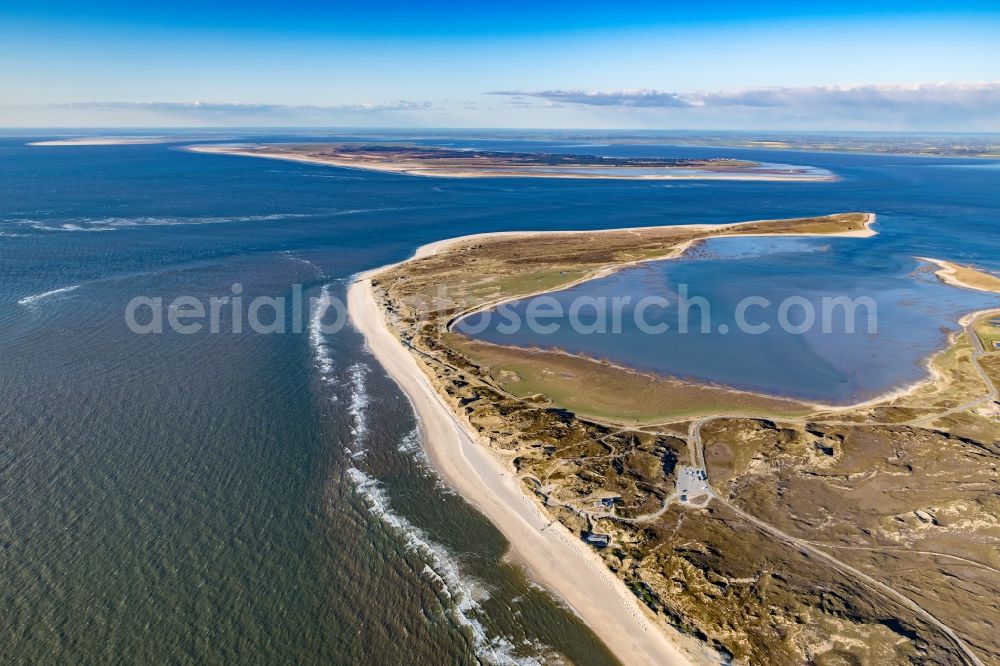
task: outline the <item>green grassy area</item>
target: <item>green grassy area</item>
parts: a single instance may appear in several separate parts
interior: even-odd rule
[[[586,418],[630,425],[654,424],[672,420],[724,413],[734,413],[765,417],[794,417],[808,413],[807,407],[792,401],[731,391],[723,389],[657,378],[624,370],[601,362],[557,353],[514,349],[478,343],[459,335],[447,335],[446,344],[462,353],[479,365],[488,367],[493,380],[506,391],[523,399],[542,394],[553,404]]]
[[[990,322],[995,319],[1000,320],[1000,312],[983,318],[974,324],[974,329],[977,335],[980,339],[985,349],[989,352],[994,352],[993,342],[1000,342],[1000,325],[991,324]]]
[[[554,267],[549,269],[498,278],[495,284],[499,286],[501,295],[525,295],[555,289],[573,282],[585,276],[588,271],[576,268],[560,267]]]

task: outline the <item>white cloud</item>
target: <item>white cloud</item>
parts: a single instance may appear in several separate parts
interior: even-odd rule
[[[929,106],[954,109],[985,109],[1000,110],[1000,82],[977,83],[942,83],[836,86],[750,88],[730,91],[683,93],[648,90],[609,92],[591,92],[576,90],[551,90],[535,92],[519,91],[498,91],[489,94],[509,96],[513,98],[536,98],[551,102],[600,106],[688,108],[732,106],[759,107],[836,107],[859,108],[876,107]]]
[[[829,126],[866,126],[888,128],[963,128],[995,129],[1000,115],[1000,82],[972,83],[872,84],[860,85],[751,88],[710,92],[677,92],[643,89],[632,91],[547,90],[541,91],[506,90],[489,93],[504,96],[516,103],[529,103],[532,99],[541,104],[568,105],[613,113],[614,109],[631,110],[648,119],[650,113],[660,112],[699,125],[706,120],[716,126],[721,118],[741,119],[741,125],[766,125],[779,119],[789,120],[799,127],[817,123]]]
[[[0,106],[0,125],[32,127],[233,127],[237,126],[282,127],[377,126],[416,124],[440,110],[434,103],[405,100],[371,104],[303,105],[268,103],[147,101],[96,101]]]
[[[144,102],[98,101],[0,107],[0,125],[67,127],[138,127],[279,126],[320,127],[347,126],[451,127],[658,128],[814,130],[845,130],[1000,131],[1000,82],[972,83],[875,84],[834,86],[766,87],[700,92],[649,90],[620,91],[546,90],[505,90],[489,93],[498,104],[481,99],[402,100],[368,104],[300,104],[153,101]]]
[[[294,117],[349,113],[369,113],[430,110],[434,107],[428,102],[417,102],[402,100],[396,102],[376,104],[310,105],[296,105],[257,103],[170,102],[80,102],[48,105],[52,108],[71,110],[100,111],[120,111],[143,112],[190,117],[239,116]]]

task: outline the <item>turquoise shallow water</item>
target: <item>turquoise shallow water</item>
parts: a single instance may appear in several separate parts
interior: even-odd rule
[[[860,277],[873,273],[907,281],[914,253],[973,262],[1000,270],[996,170],[944,168],[941,160],[643,146],[590,148],[608,156],[741,157],[830,169],[843,178],[835,183],[728,183],[430,179],[182,152],[169,145],[29,148],[30,137],[0,137],[0,593],[8,630],[0,636],[3,662],[352,663],[466,663],[564,659],[585,664],[610,663],[611,658],[569,612],[530,584],[503,559],[504,539],[475,511],[444,488],[419,454],[410,407],[365,351],[350,327],[332,335],[229,333],[135,335],[124,325],[124,309],[131,297],[219,296],[239,281],[246,295],[289,296],[299,283],[307,296],[341,296],[352,273],[407,257],[421,243],[467,233],[509,229],[579,229],[785,217],[855,209],[880,213],[879,238],[821,251],[792,252],[797,261],[832,260],[843,250]],[[555,134],[538,143],[501,136],[476,140],[459,134],[446,138],[451,145],[580,152],[580,140]],[[723,290],[711,277],[742,262],[710,254],[688,267],[709,290]],[[653,272],[651,282],[677,277]]]

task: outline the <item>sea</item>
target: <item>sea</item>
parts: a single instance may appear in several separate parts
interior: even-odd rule
[[[683,262],[651,264],[581,288],[656,292],[687,281],[724,308],[750,291],[778,298],[803,290],[872,293],[880,307],[880,347],[842,342],[831,351],[812,341],[763,338],[750,354],[711,335],[691,338],[683,352],[658,352],[654,345],[630,357],[631,344],[569,336],[559,344],[661,371],[738,386],[834,400],[875,392],[919,376],[922,356],[943,345],[959,314],[997,299],[939,285],[913,257],[928,256],[1000,269],[1000,168],[985,160],[679,147],[654,133],[631,145],[568,133],[432,132],[190,133],[173,143],[105,146],[30,146],[59,132],[0,133],[0,598],[2,663],[143,663],[612,664],[614,659],[569,607],[535,584],[509,559],[504,537],[438,477],[424,454],[411,407],[351,326],[324,326],[324,305],[342,301],[352,275],[408,257],[422,243],[485,231],[592,229],[782,218],[853,210],[877,212],[879,236],[870,239],[715,241]],[[693,158],[730,157],[830,170],[836,183],[426,178],[185,151],[194,142],[375,140],[482,149]],[[192,302],[221,302],[218,327],[140,332],[128,322],[137,298],[144,318],[160,303],[164,319],[182,321]],[[236,322],[234,299],[292,299],[300,293],[303,308],[261,308],[275,325],[263,332]],[[778,348],[790,353],[798,372],[775,371]],[[870,379],[859,372],[886,353],[891,360]]]

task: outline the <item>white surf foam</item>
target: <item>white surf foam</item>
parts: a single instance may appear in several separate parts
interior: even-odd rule
[[[443,546],[434,542],[419,528],[392,510],[389,499],[379,482],[351,464],[345,473],[352,486],[363,500],[369,512],[401,538],[409,551],[418,555],[424,563],[421,575],[431,583],[445,613],[455,624],[465,628],[472,637],[472,646],[480,662],[504,666],[538,666],[542,663],[563,663],[560,657],[538,659],[518,656],[516,647],[508,638],[501,636],[490,638],[483,623],[476,617],[482,610],[481,603],[490,597],[488,591],[482,583],[462,574],[456,558]],[[344,450],[352,461],[365,457],[368,434],[368,409],[370,402],[367,383],[369,368],[365,363],[358,361],[347,368],[347,379],[351,385],[347,411],[352,419],[352,443]],[[319,325],[330,296],[327,284],[322,290],[311,317],[310,336],[321,372],[330,375],[332,371],[332,361]],[[411,455],[449,492],[432,468],[420,443],[419,429],[415,428],[398,443],[398,451]],[[541,656],[546,647],[525,641],[520,651],[530,650]]]
[[[324,381],[332,384],[335,380],[331,374],[335,366],[326,340],[322,332],[322,319],[332,302],[329,290],[329,285],[324,285],[321,289],[319,297],[313,301],[310,313],[309,338],[319,372]]]
[[[61,294],[71,292],[79,288],[81,285],[73,285],[27,296],[22,298],[17,301],[18,305],[28,306],[33,305],[44,299]]]
[[[367,366],[360,362],[356,362],[348,368],[348,373],[351,389],[348,412],[353,419],[352,433],[354,437],[354,445],[356,449],[363,448],[368,433],[367,408],[369,401],[369,395],[367,391]]]
[[[432,478],[437,491],[443,494],[452,495],[457,495],[444,481],[434,468],[422,444],[420,435],[419,426],[417,426],[401,439],[397,447],[398,450],[412,458],[424,476]]]
[[[400,452],[410,455],[422,462],[426,460],[426,455],[420,443],[419,428],[415,428],[401,439],[397,447]]]
[[[489,597],[484,586],[470,577],[462,575],[457,560],[447,549],[431,540],[423,531],[392,510],[387,496],[377,481],[355,467],[347,469],[347,475],[356,491],[364,500],[369,511],[404,540],[408,549],[421,557],[426,562],[421,574],[433,584],[445,610],[452,620],[470,631],[477,656],[486,663],[504,665],[536,665],[540,663],[537,659],[514,655],[515,646],[508,639],[501,637],[490,639],[483,624],[475,616],[481,609],[480,603]]]
[[[127,217],[81,218],[58,220],[17,219],[4,221],[25,225],[38,230],[49,231],[99,232],[149,226],[195,225],[267,221],[312,217],[312,214],[278,213],[279,214],[228,216],[147,216]]]
[[[282,252],[289,260],[306,266],[310,268],[314,271],[317,278],[323,278],[325,275],[322,269],[318,265],[311,261],[302,257],[297,256],[286,250]]]
[[[377,208],[367,208],[347,209],[329,212],[329,214],[335,216],[364,214],[378,212],[387,212],[404,210],[408,210],[408,208],[398,207],[379,207]]]

